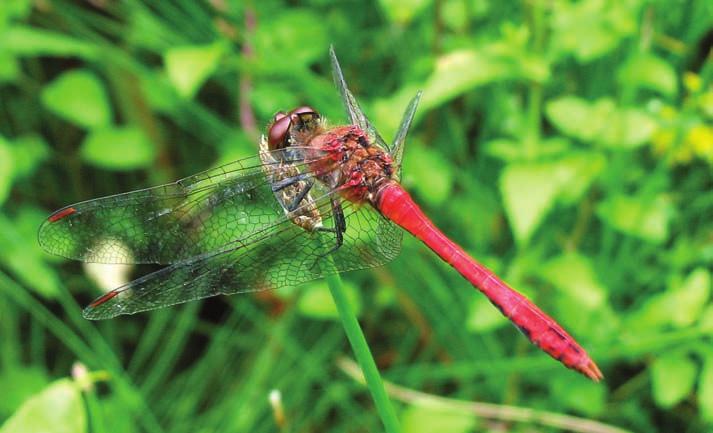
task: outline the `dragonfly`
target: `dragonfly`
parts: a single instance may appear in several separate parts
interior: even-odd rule
[[[122,264],[157,264],[166,266],[102,295],[87,306],[82,315],[88,319],[106,319],[164,307],[208,297],[292,286],[330,274],[383,265],[398,256],[404,230],[417,238],[481,292],[536,346],[566,366],[598,382],[604,375],[582,347],[555,320],[473,258],[435,226],[399,182],[404,144],[421,96],[419,91],[409,103],[391,146],[385,142],[364,113],[347,84],[333,48],[329,48],[333,77],[350,123],[331,128],[317,110],[307,106],[276,114],[262,138],[256,155],[164,185],[76,203],[57,210],[44,221],[39,230],[39,244],[50,253],[86,262]]]

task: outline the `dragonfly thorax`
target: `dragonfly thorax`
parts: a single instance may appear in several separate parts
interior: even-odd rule
[[[332,188],[339,189],[344,197],[354,202],[374,201],[381,187],[392,179],[394,172],[393,162],[389,154],[379,147],[372,144],[366,134],[358,127],[353,125],[332,128],[323,133],[316,136],[310,141],[309,146],[316,148],[329,155],[326,165],[322,160],[314,170],[323,173],[322,180]]]

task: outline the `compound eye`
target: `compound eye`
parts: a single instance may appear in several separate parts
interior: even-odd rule
[[[283,118],[287,115],[286,113],[282,111],[278,111],[273,117],[272,123],[274,123]]]
[[[309,113],[313,113],[318,114],[315,109],[309,106],[301,106],[290,111],[290,115],[297,114]]]
[[[275,120],[268,130],[268,147],[271,149],[276,149],[284,147],[284,142],[290,126],[291,120],[291,116],[288,116],[283,113],[279,113],[275,115]]]

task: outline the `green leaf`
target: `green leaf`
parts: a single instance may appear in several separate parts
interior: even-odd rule
[[[626,317],[626,332],[634,338],[634,336],[647,333],[650,334],[661,328],[669,325],[671,318],[671,307],[669,304],[670,297],[668,292],[664,292],[648,297],[640,308],[630,313]]]
[[[573,380],[572,376],[566,372],[559,372],[550,379],[551,395],[555,396],[560,403],[566,408],[576,411],[590,417],[596,417],[601,415],[605,411],[606,395],[606,387],[602,387],[601,385],[585,379],[577,380]]]
[[[58,279],[54,269],[43,261],[43,254],[36,241],[36,229],[46,216],[44,213],[40,214],[23,207],[14,221],[9,220],[5,215],[0,214],[0,261],[5,266],[20,280],[30,288],[46,299],[55,299],[60,292]],[[21,225],[30,221],[33,223],[30,231]]]
[[[173,46],[180,44],[185,38],[181,29],[172,24],[171,20],[167,19],[159,14],[154,13],[150,8],[141,8],[134,7],[130,8],[126,8],[126,25],[127,27],[122,35],[128,46],[137,46],[153,52],[163,52]]]
[[[250,95],[251,103],[257,114],[270,118],[279,109],[286,111],[292,108],[300,105],[300,101],[295,93],[288,84],[280,81],[270,80],[260,80],[255,83]]]
[[[553,137],[541,141],[536,148],[536,154],[532,155],[527,154],[523,143],[514,140],[502,138],[494,139],[485,143],[483,147],[485,152],[490,156],[506,162],[514,162],[523,160],[550,157],[562,155],[571,148],[571,143],[566,139],[562,137]]]
[[[701,314],[700,324],[700,328],[702,332],[709,334],[713,334],[713,305],[710,305],[705,308]]]
[[[250,157],[255,155],[255,144],[254,137],[242,130],[236,129],[225,135],[224,139],[217,145],[219,156],[218,160],[212,165],[219,166],[241,159]]]
[[[627,234],[641,238],[654,243],[660,243],[669,238],[669,223],[672,212],[672,207],[669,199],[663,195],[650,199],[624,195],[615,195],[608,198],[598,206],[597,211],[599,217],[614,228]]]
[[[401,25],[405,25],[411,22],[413,18],[423,11],[427,7],[431,4],[431,0],[408,0],[404,1],[394,0],[379,0],[380,5],[392,22]]]
[[[138,75],[140,83],[141,92],[146,98],[151,108],[159,112],[170,114],[175,116],[179,108],[181,100],[174,87],[169,81],[168,77],[164,74],[156,71],[145,71]]]
[[[431,433],[435,432],[444,433],[467,433],[472,431],[476,426],[476,418],[472,414],[445,406],[429,405],[423,403],[409,406],[401,415],[402,433]]]
[[[621,327],[622,313],[613,311],[608,302],[603,302],[597,309],[588,309],[582,306],[582,302],[577,298],[565,295],[561,296],[553,296],[550,302],[553,306],[551,308],[552,313],[556,313],[556,318],[559,323],[566,325],[567,331],[574,335],[587,335],[591,341],[609,341],[614,340],[621,334]]]
[[[713,423],[713,352],[708,351],[705,357],[702,371],[699,379],[698,402],[700,412],[703,419],[709,423]]]
[[[548,102],[545,109],[548,119],[562,132],[572,137],[578,138],[584,141],[591,141],[595,136],[597,131],[603,127],[603,121],[592,118],[592,110],[588,101],[578,97],[570,96],[565,96]]]
[[[337,308],[330,293],[329,289],[324,281],[304,286],[305,291],[299,299],[297,306],[299,311],[306,316],[316,319],[327,320],[339,320],[339,316]],[[344,280],[343,286],[350,305],[355,315],[359,317],[362,307],[361,298],[359,292],[355,286],[345,281]]]
[[[296,70],[305,68],[315,61],[325,59],[326,49],[330,42],[330,36],[326,30],[331,27],[325,25],[326,17],[306,8],[282,8],[282,12],[273,14],[270,19],[262,22],[257,28],[254,38],[256,61],[260,64],[272,71],[287,72],[293,80],[296,75]]]
[[[459,50],[444,55],[437,59],[435,69],[424,87],[424,93],[421,104],[421,109],[427,111],[477,87],[495,81],[499,81],[511,76],[511,70],[502,62],[495,60],[479,51],[471,50]]]
[[[4,203],[8,196],[13,183],[13,153],[8,143],[1,134],[0,136],[0,206]]]
[[[490,187],[474,179],[467,184],[463,184],[463,190],[455,191],[450,195],[451,199],[446,202],[439,210],[443,218],[455,221],[460,221],[465,230],[461,233],[468,238],[458,238],[462,243],[473,245],[488,245],[495,239],[501,236],[500,230],[502,221],[502,209],[497,192]],[[473,220],[473,215],[477,215],[477,222]],[[479,258],[485,260],[482,254],[478,254]]]
[[[696,322],[701,315],[710,297],[711,287],[711,276],[709,271],[703,268],[698,268],[691,272],[684,282],[670,293],[670,297],[667,309],[670,315],[672,324],[678,327],[686,327],[691,325]]]
[[[432,147],[426,147],[415,143],[411,143],[410,153],[404,165],[404,183],[409,184],[414,184],[419,192],[429,205],[436,206],[443,204],[448,198],[452,190],[454,181],[454,174],[448,162],[439,151]]]
[[[564,203],[573,203],[578,201],[604,167],[605,159],[601,154],[594,152],[575,152],[566,154],[558,159],[549,161],[515,162],[506,166],[500,176],[500,189],[507,215],[518,243],[526,244],[547,213],[558,200]],[[562,144],[557,144],[560,140],[553,139],[544,143],[553,149],[562,148]]]
[[[208,45],[192,46],[180,46],[171,48],[164,53],[164,62],[167,74],[169,79],[176,89],[179,95],[188,99],[192,98],[209,77],[215,72],[223,55],[227,52],[227,46],[222,40]]]
[[[638,55],[632,58],[621,67],[618,73],[618,79],[623,87],[632,87],[636,88],[641,87],[648,88],[669,97],[674,97],[678,94],[677,75],[675,70],[667,61],[648,53]]]
[[[589,258],[580,254],[575,252],[571,252],[559,256],[549,261],[543,265],[539,272],[540,276],[561,291],[571,297],[577,300],[580,306],[589,310],[600,307],[606,299],[607,293],[606,289],[599,282],[591,262]]]
[[[79,57],[88,60],[92,60],[97,58],[102,51],[95,45],[58,33],[20,25],[16,25],[9,28],[4,32],[0,32],[0,38],[3,42],[3,46],[12,53],[19,56],[40,56]]]
[[[27,135],[15,139],[11,145],[12,157],[14,164],[14,174],[16,178],[23,178],[33,174],[39,164],[46,160],[49,156],[49,147],[42,137],[38,135]]]
[[[641,110],[630,108],[616,110],[612,115],[607,118],[607,127],[604,128],[599,138],[602,144],[609,148],[618,149],[632,149],[647,143],[658,127],[656,121],[650,116]]]
[[[586,0],[578,2],[557,2],[556,7],[552,8],[553,15],[550,20],[552,28],[551,45],[555,55],[560,56],[571,54],[580,62],[587,63],[604,55],[615,49],[625,37],[636,32],[639,10],[638,2],[617,2],[612,4],[598,0]]]
[[[505,167],[500,178],[500,190],[503,197],[504,207],[518,244],[525,245],[555,202],[561,186],[559,179],[552,175],[552,164],[546,163],[530,162],[532,163],[513,163]]]
[[[652,383],[654,399],[659,406],[663,408],[671,408],[685,398],[692,392],[695,382],[697,369],[695,364],[685,353],[666,353],[655,360],[651,366]]]
[[[455,33],[464,33],[468,31],[468,25],[474,14],[472,13],[471,8],[474,8],[473,3],[468,4],[465,2],[447,2],[442,4],[442,16],[444,24]],[[396,3],[394,0],[392,3]]]
[[[47,85],[42,92],[41,99],[44,106],[51,111],[69,121],[87,128],[91,128],[105,126],[111,123],[113,115],[107,94],[102,83],[95,74],[87,70],[72,70],[64,73]]]
[[[24,19],[30,14],[33,4],[31,0],[6,0],[0,3],[0,29],[5,22],[8,22],[12,19]]]
[[[678,328],[684,328],[690,326],[700,319],[701,331],[706,332],[713,328],[713,314],[713,309],[705,310],[711,291],[711,278],[709,270],[698,268],[690,273],[685,280],[673,279],[667,291],[649,296],[640,308],[627,316],[627,329],[633,333],[651,332],[666,326],[672,326]]]
[[[82,144],[81,151],[82,158],[89,163],[102,168],[113,170],[127,170],[143,168],[151,165],[156,156],[156,149],[139,127],[127,126],[125,127],[110,127],[95,130],[89,133]]]
[[[498,328],[508,322],[507,318],[504,317],[497,308],[494,308],[492,304],[484,296],[477,296],[471,305],[466,321],[466,327],[469,331],[476,332],[488,332]]]
[[[0,83],[9,82],[13,82],[19,77],[20,73],[20,67],[18,62],[14,55],[4,48],[0,48]]]
[[[87,424],[86,415],[80,392],[77,386],[70,379],[60,379],[51,384],[41,392],[27,400],[0,428],[0,433],[22,433],[35,432],[68,433],[83,433],[87,431]]]
[[[617,108],[612,100],[608,98],[602,98],[592,103],[581,98],[570,96],[565,96],[550,101],[546,106],[546,113],[548,118],[560,131],[569,136],[588,142],[600,143],[607,147],[623,149],[635,148],[644,144],[650,139],[657,127],[655,120],[650,116],[641,110],[630,108]]]
[[[602,153],[596,152],[569,152],[557,160],[552,175],[558,178],[561,184],[561,189],[560,198],[563,203],[572,204],[579,203],[583,195],[587,192],[594,181],[604,169],[606,165],[606,158]]]
[[[14,411],[28,398],[32,395],[41,391],[49,382],[46,374],[42,369],[35,367],[11,366],[0,371],[0,389],[4,390],[2,399],[0,399],[0,418],[7,418]]]
[[[484,143],[483,148],[484,152],[491,157],[499,159],[505,162],[514,162],[523,159],[525,153],[522,143],[511,139],[503,138],[497,138]]]

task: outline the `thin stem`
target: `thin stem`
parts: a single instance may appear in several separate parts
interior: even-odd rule
[[[242,129],[252,136],[258,137],[259,133],[255,116],[250,100],[250,96],[253,87],[252,78],[248,72],[241,71],[239,83],[240,94],[239,99],[240,124]],[[248,6],[245,10],[245,38],[242,49],[242,55],[247,62],[254,57],[254,49],[250,41],[256,30],[257,22],[256,14],[252,7]]]
[[[473,402],[437,396],[386,382],[388,393],[396,399],[407,403],[439,408],[446,408],[472,414],[480,417],[503,421],[536,423],[542,425],[580,433],[631,433],[630,431],[592,420],[550,412],[521,407],[478,402]],[[355,380],[364,382],[356,366],[350,359],[342,358],[336,361],[340,369],[349,376]]]
[[[533,81],[529,84],[528,95],[527,122],[527,130],[525,138],[525,150],[528,158],[534,158],[537,154],[537,150],[541,136],[541,119],[542,115],[541,110],[543,98],[543,92],[542,83]],[[531,5],[531,10],[530,31],[532,36],[533,42],[532,50],[538,55],[543,55],[545,39],[544,41],[545,10],[541,1],[534,0]]]
[[[387,433],[400,433],[400,427],[392,405],[387,395],[384,385],[356,316],[347,299],[340,276],[334,270],[334,261],[328,253],[320,263],[326,274],[325,278],[337,308],[339,315],[355,356],[365,378],[366,383],[385,429]],[[326,249],[320,235],[318,239],[325,252]]]

